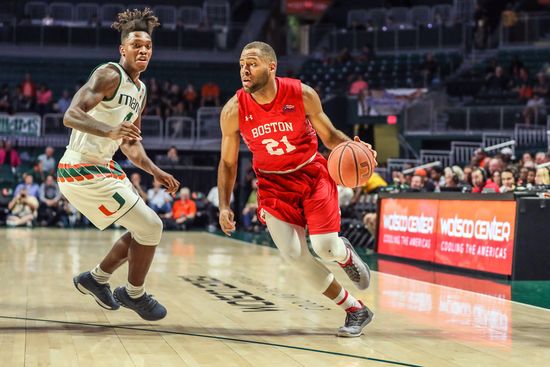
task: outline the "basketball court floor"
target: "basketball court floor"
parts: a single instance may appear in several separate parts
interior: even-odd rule
[[[146,322],[127,309],[108,311],[97,306],[91,297],[80,294],[71,283],[73,275],[93,267],[122,233],[118,231],[35,229],[0,229],[0,276],[2,283],[0,298],[0,366],[52,366],[56,367],[91,366],[331,366],[529,366],[550,366],[550,310],[512,301],[512,289],[505,284],[483,280],[470,284],[466,290],[453,287],[453,282],[463,288],[467,277],[420,272],[412,279],[390,274],[409,269],[410,265],[386,261],[377,264],[380,272],[373,272],[373,281],[369,290],[353,292],[374,310],[375,318],[360,338],[347,339],[335,337],[335,331],[344,321],[345,313],[300,281],[298,272],[286,266],[275,249],[204,233],[167,232],[158,250],[146,286],[168,309],[168,316],[159,322]],[[126,266],[113,276],[112,286],[124,285],[126,272]],[[354,288],[340,268],[330,267],[349,290]],[[446,286],[433,284],[436,277]]]

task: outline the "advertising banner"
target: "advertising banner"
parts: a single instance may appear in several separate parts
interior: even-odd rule
[[[436,233],[438,206],[438,200],[426,200],[388,198],[381,200],[380,221],[378,236],[378,252],[383,254],[429,261],[433,261],[436,237]]]
[[[516,201],[472,201],[446,200],[440,202],[438,221],[437,245],[435,249],[435,262],[441,264],[448,265],[506,275],[511,275],[515,225]]]
[[[0,135],[25,136],[40,136],[41,130],[41,119],[39,115],[14,115],[0,114]]]
[[[378,253],[433,262],[440,264],[511,276],[515,233],[516,201],[460,200],[440,200],[404,198],[383,198],[380,205],[378,239]]]

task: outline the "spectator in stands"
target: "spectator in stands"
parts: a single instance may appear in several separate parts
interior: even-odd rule
[[[142,199],[146,202],[147,202],[148,197],[144,187],[141,183],[141,177],[140,173],[136,172],[135,172],[131,174],[130,180],[135,190]]]
[[[523,69],[524,65],[517,55],[514,55],[510,66],[510,74],[513,79],[515,79],[519,78],[521,69]]]
[[[474,30],[474,44],[476,48],[480,49],[484,49],[487,45],[487,41],[489,33],[489,24],[488,13],[484,6],[477,4],[474,14],[474,21],[475,25]]]
[[[35,160],[31,169],[23,173],[30,176],[33,178],[33,182],[39,185],[43,183],[45,180],[48,174],[52,174],[51,173],[47,173],[43,170],[43,166],[41,161],[37,159],[38,160]]]
[[[533,97],[533,85],[530,79],[528,71],[526,68],[521,68],[519,73],[519,77],[514,80],[514,89],[518,94],[518,98],[522,101],[526,102]]]
[[[355,80],[353,82],[350,86],[348,93],[348,94],[353,96],[358,95],[359,95],[361,91],[368,88],[368,85],[361,74],[359,74],[355,76]]]
[[[424,178],[422,175],[418,174],[415,173],[412,177],[410,187],[410,191],[417,192],[422,192],[426,191],[424,187]]]
[[[172,217],[175,222],[177,229],[185,230],[189,228],[193,221],[195,217],[197,210],[196,205],[194,201],[190,199],[190,192],[189,188],[185,187],[180,190],[180,198],[173,204],[172,213]]]
[[[197,93],[193,84],[192,83],[188,83],[184,91],[183,92],[184,101],[186,110],[188,111],[190,115],[194,115],[196,111],[197,95]]]
[[[358,95],[357,102],[358,116],[369,116],[371,111],[370,106],[370,100],[371,98],[370,91],[367,86],[366,88],[362,89]]]
[[[41,167],[43,171],[46,175],[55,175],[57,166],[56,164],[56,160],[54,156],[54,148],[51,146],[47,146],[43,154],[39,155],[37,159],[42,163],[42,167]]]
[[[166,166],[176,166],[180,164],[180,158],[176,147],[175,146],[171,146],[168,150],[166,154],[167,155],[163,155],[157,156],[157,162],[159,165]]]
[[[543,164],[547,162],[547,153],[543,152],[537,152],[535,156],[535,164],[539,165]]]
[[[541,72],[540,71],[537,75],[536,80],[534,84],[533,91],[534,93],[538,93],[544,98],[545,98],[549,97],[550,87],[550,85],[547,79],[545,74]]]
[[[535,185],[550,185],[550,175],[548,167],[539,167],[536,171],[535,181]]]
[[[209,232],[213,232],[217,229],[218,223],[219,205],[218,186],[213,186],[210,190],[206,198],[207,203],[206,210],[208,221],[208,228],[207,226]],[[230,204],[232,205],[234,200],[234,196],[231,192]]]
[[[23,81],[21,84],[21,90],[23,97],[33,101],[36,96],[36,86],[32,79],[31,75],[28,73],[26,73]]]
[[[488,164],[484,167],[489,175],[489,176],[493,177],[492,176],[495,171],[499,171],[500,172],[504,168],[504,164],[501,158],[499,157],[494,157],[489,160]]]
[[[486,171],[482,168],[477,167],[472,172],[472,192],[475,193],[499,192],[499,187],[494,183],[488,179]]]
[[[508,90],[510,87],[510,79],[504,74],[504,70],[501,66],[497,66],[494,70],[494,73],[489,74],[486,79],[485,88],[489,91],[496,91],[500,92]]]
[[[8,207],[9,213],[6,222],[8,227],[25,226],[32,227],[32,223],[36,216],[39,205],[38,200],[35,196],[29,195],[24,188],[15,193],[13,199],[9,202]]]
[[[11,94],[9,90],[9,88],[7,84],[3,84],[0,93],[0,113],[4,113],[11,114],[13,113],[11,99]]]
[[[441,187],[448,188],[458,188],[460,181],[458,174],[450,167],[446,167],[444,171],[444,178],[445,182],[443,186],[439,186],[441,190]]]
[[[493,171],[491,177],[492,182],[496,184],[499,188],[502,186],[501,173],[501,171],[497,170],[498,171]]]
[[[48,175],[44,183],[41,184],[39,192],[39,198],[38,219],[42,225],[49,226],[55,225],[59,222],[63,209],[61,201],[61,193],[57,184],[53,176],[52,175]]]
[[[257,217],[256,212],[258,207],[257,192],[257,183],[258,181],[256,177],[252,181],[251,186],[252,190],[249,195],[246,203],[244,208],[242,212],[243,216],[243,225],[246,230],[253,230],[253,225],[257,223]]]
[[[505,147],[500,152],[504,166],[510,165],[512,163],[513,155],[513,150],[509,147]]]
[[[218,85],[211,81],[210,81],[202,86],[201,91],[201,106],[216,106],[216,107],[220,106],[220,89]]]
[[[154,179],[153,183],[153,187],[147,191],[147,202],[150,207],[162,218],[170,218],[172,215],[172,196],[162,187],[161,183]]]
[[[36,94],[37,107],[37,111],[42,117],[46,113],[51,112],[51,106],[53,99],[53,92],[48,88],[46,84],[41,84]]]
[[[508,192],[512,192],[515,190],[516,186],[516,181],[514,172],[510,169],[504,169],[501,174],[502,185],[500,188],[500,192],[503,193]]]
[[[338,201],[340,209],[343,209],[349,206],[354,196],[354,190],[351,188],[339,185],[337,185],[338,197]]]
[[[54,110],[58,113],[64,114],[70,105],[71,101],[71,97],[68,90],[64,89],[61,96],[54,106]]]
[[[483,167],[487,164],[489,160],[488,154],[484,149],[478,148],[480,149],[476,149],[470,163],[471,166],[476,167],[476,166]]]
[[[535,185],[536,173],[536,168],[532,167],[528,167],[530,168],[527,168],[527,173],[526,184],[525,186],[529,187]]]
[[[423,78],[423,84],[426,88],[435,81],[438,75],[439,69],[439,65],[434,58],[432,52],[426,54],[424,62],[420,64],[419,69]]]
[[[437,192],[440,187],[445,185],[445,181],[444,172],[443,168],[440,166],[436,166],[432,168],[430,172],[430,180],[433,184],[435,188],[435,192],[436,190]]]
[[[545,104],[545,100],[539,92],[535,92],[532,98],[528,99],[526,106],[523,111],[524,120],[525,124],[530,125],[534,122],[539,121],[542,119],[545,120],[546,115]]]
[[[388,184],[381,175],[376,172],[374,172],[364,185],[356,188],[354,195],[350,202],[351,205],[355,204],[360,201],[362,196],[371,194],[379,192],[383,188],[388,186]],[[394,173],[398,174],[402,172],[394,171]]]
[[[39,195],[39,189],[40,191],[39,185],[35,183],[32,175],[28,174],[23,174],[23,182],[17,185],[14,192],[14,195],[16,195],[23,190],[30,196],[32,196],[38,199]]]
[[[147,93],[147,101],[144,113],[146,115],[159,116],[163,116],[162,111],[162,100],[161,96],[160,89],[156,80],[152,79],[150,83],[150,86]]]
[[[532,153],[530,152],[526,152],[522,155],[522,159],[521,166],[526,166],[524,165],[528,162],[534,162]]]
[[[23,95],[22,88],[19,84],[15,90],[12,99],[12,112],[32,112],[34,107],[34,98],[26,97]]]
[[[21,163],[20,157],[15,148],[13,148],[11,141],[7,140],[3,142],[3,147],[0,148],[0,165],[9,165],[15,174],[15,170]]]
[[[463,178],[461,181],[466,184],[471,185],[472,185],[472,177],[473,167],[470,165],[466,165],[463,170]]]
[[[502,12],[501,17],[501,22],[503,27],[506,28],[510,28],[514,26],[518,21],[518,17],[516,12],[512,3],[508,3],[505,10]]]
[[[517,186],[520,186],[525,187],[527,184],[528,166],[524,164],[524,165],[520,170],[519,176],[517,180]],[[528,161],[528,163],[530,162],[534,162],[532,161]]]

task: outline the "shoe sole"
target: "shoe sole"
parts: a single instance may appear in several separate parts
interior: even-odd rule
[[[101,307],[108,310],[116,310],[119,308],[114,308],[103,303],[94,293],[90,291],[79,283],[75,276],[74,276],[73,281],[73,282],[77,290],[81,293],[85,295],[89,295],[93,297],[97,304]]]
[[[132,308],[123,303],[117,296],[115,292],[113,292],[113,296],[114,298],[117,302],[121,306],[135,312],[135,313],[143,319],[147,321],[158,321],[165,318],[167,314],[160,318],[147,318],[142,315]]]
[[[361,287],[359,283],[354,283],[359,290],[365,290],[369,288],[370,284],[371,275],[369,266],[365,263],[357,253],[354,248],[349,241],[349,240],[346,239],[347,242],[346,247],[348,247],[358,259],[360,259],[364,266],[365,266],[367,273],[367,282],[366,286],[362,287]]]
[[[357,334],[353,334],[346,332],[338,332],[337,335],[339,337],[346,337],[348,338],[359,337],[364,334],[363,331],[364,328],[373,321],[374,317],[374,313],[372,311],[371,313],[371,317],[366,320],[365,321],[362,325],[361,330],[361,332]]]

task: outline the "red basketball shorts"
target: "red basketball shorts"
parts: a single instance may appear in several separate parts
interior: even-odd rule
[[[309,234],[322,234],[340,231],[340,213],[337,186],[328,173],[326,159],[317,153],[316,158],[309,164],[294,172],[286,174],[268,174],[257,171],[258,185],[258,212],[260,220],[265,223],[262,213],[263,209],[282,221],[308,228]]]

